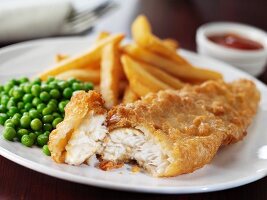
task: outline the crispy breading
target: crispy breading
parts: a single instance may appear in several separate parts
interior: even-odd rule
[[[210,162],[218,150],[220,146],[236,142],[242,139],[246,134],[246,130],[252,120],[252,118],[256,113],[260,98],[260,94],[253,82],[248,80],[239,80],[229,84],[219,81],[208,81],[199,86],[187,86],[178,91],[171,90],[163,91],[148,95],[142,99],[133,103],[125,105],[120,105],[112,109],[108,114],[108,127],[111,135],[114,130],[118,130],[122,128],[126,128],[138,130],[142,132],[146,131],[155,142],[160,145],[161,149],[167,157],[169,164],[161,173],[154,172],[153,176],[175,176],[181,174],[192,172]],[[119,163],[124,160],[118,160]]]

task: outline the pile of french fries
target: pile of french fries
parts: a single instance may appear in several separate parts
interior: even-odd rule
[[[132,30],[133,42],[122,46],[121,43],[124,38],[124,34],[111,34],[107,32],[100,33],[94,44],[89,49],[74,56],[57,54],[56,59],[56,64],[46,71],[39,75],[43,81],[50,76],[55,76],[56,78],[65,80],[71,78],[75,78],[84,81],[90,81],[96,85],[95,89],[100,91],[105,101],[105,106],[109,109],[120,103],[129,103],[137,100],[149,93],[167,89],[180,89],[186,84],[197,84],[209,80],[221,79],[222,75],[217,72],[192,66],[187,60],[180,56],[177,52],[179,45],[177,41],[170,39],[160,39],[153,34],[150,24],[146,17],[142,15],[136,18],[132,25]]]

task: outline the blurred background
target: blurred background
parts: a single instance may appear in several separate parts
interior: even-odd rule
[[[195,34],[198,27],[206,22],[217,21],[230,21],[239,22],[252,25],[267,31],[267,17],[266,12],[267,4],[267,0],[182,0],[115,0],[111,1],[103,0],[43,0],[36,1],[32,0],[0,0],[0,22],[1,26],[0,33],[0,46],[2,47],[13,43],[37,38],[59,36],[87,35],[104,30],[115,32],[125,32],[130,38],[130,25],[134,18],[139,14],[144,14],[148,17],[152,24],[153,30],[159,37],[166,38],[170,37],[178,40],[183,48],[195,50]],[[75,31],[74,25],[78,26]]]

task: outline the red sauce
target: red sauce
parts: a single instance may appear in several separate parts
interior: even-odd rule
[[[236,34],[230,33],[226,33],[222,34],[216,34],[208,36],[208,39],[213,42],[226,47],[243,50],[256,50],[263,49],[263,45],[257,42],[243,37]]]

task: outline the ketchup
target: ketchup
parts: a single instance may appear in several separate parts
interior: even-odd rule
[[[208,36],[208,39],[213,42],[220,45],[231,48],[243,50],[258,50],[263,49],[263,45],[257,42],[243,37],[236,34],[230,33],[224,33],[222,34],[216,34]]]

